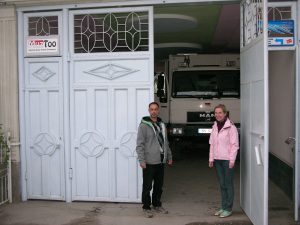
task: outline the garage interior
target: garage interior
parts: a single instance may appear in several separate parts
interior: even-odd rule
[[[214,53],[240,53],[240,4],[216,4],[193,4],[158,6],[154,6],[154,20],[155,72],[163,72],[165,68],[165,62],[169,54],[195,53],[199,54]],[[285,221],[293,221],[293,162],[294,154],[290,146],[285,142],[288,137],[295,137],[295,64],[295,51],[269,51],[269,64],[270,126],[270,138],[269,191],[269,218],[270,224],[278,218],[285,218]],[[200,139],[202,147],[195,149],[187,147],[183,152],[182,158],[174,162],[174,166],[166,169],[164,201],[169,204],[185,202],[193,204],[186,207],[187,211],[192,207],[199,207],[199,203],[203,204],[205,209],[199,208],[199,212],[205,210],[204,214],[213,212],[219,204],[219,193],[218,184],[214,170],[210,170],[207,165],[209,148],[208,139]],[[234,211],[238,218],[243,213],[239,205],[240,173],[240,165],[239,160],[236,165],[235,178],[235,200]],[[278,64],[278,61],[290,63]],[[283,128],[278,132],[277,126]]]

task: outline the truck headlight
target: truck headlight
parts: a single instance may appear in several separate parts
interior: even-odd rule
[[[183,128],[173,128],[172,131],[173,134],[179,134],[179,135],[183,134]]]

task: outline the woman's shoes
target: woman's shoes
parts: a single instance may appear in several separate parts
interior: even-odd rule
[[[222,214],[224,210],[222,209],[218,210],[220,211],[215,212],[214,216],[220,216]]]
[[[219,216],[220,218],[224,218],[228,217],[232,215],[232,211],[228,211],[224,210]]]
[[[221,209],[219,210],[216,212],[215,212],[214,216],[219,216],[221,218],[225,218],[230,216],[231,214],[232,216],[232,211],[229,211]]]

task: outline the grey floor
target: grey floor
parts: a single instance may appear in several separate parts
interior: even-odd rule
[[[166,169],[165,186],[162,200],[164,205],[171,213],[164,215],[156,214],[153,219],[144,218],[141,209],[141,204],[128,204],[93,202],[74,202],[70,203],[50,201],[30,201],[5,205],[0,207],[0,225],[106,225],[155,225],[159,224],[186,225],[247,225],[252,224],[239,205],[239,164],[236,168],[235,185],[236,192],[235,195],[234,212],[231,217],[224,219],[216,218],[213,214],[220,204],[220,198],[219,189],[214,169],[209,169],[207,165],[207,153],[197,154],[188,151],[183,160],[176,161],[173,166]],[[293,220],[293,206],[291,201],[274,185],[270,182],[270,225],[289,225],[296,224]]]

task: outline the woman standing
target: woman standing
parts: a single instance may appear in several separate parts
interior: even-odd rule
[[[209,141],[210,146],[209,163],[209,167],[211,168],[215,166],[217,173],[220,185],[222,201],[221,207],[214,215],[223,218],[230,216],[232,212],[234,196],[234,167],[237,153],[239,148],[239,144],[238,135],[237,129],[227,116],[227,110],[224,104],[220,104],[215,107],[214,112],[216,121],[213,126]]]

